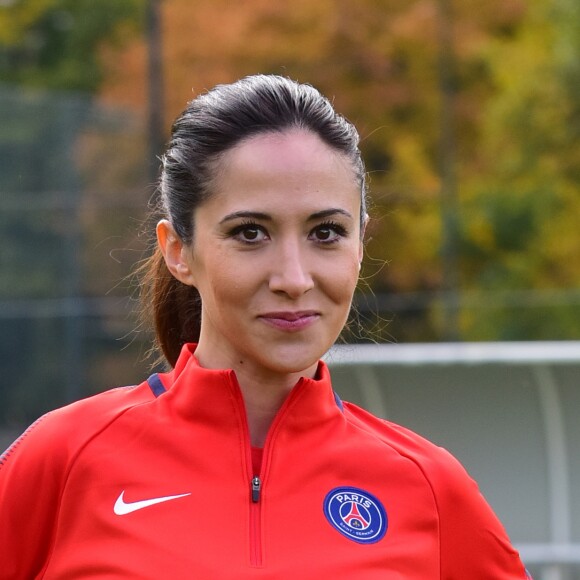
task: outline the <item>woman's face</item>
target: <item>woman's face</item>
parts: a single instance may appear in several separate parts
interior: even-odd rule
[[[318,360],[335,341],[345,323],[358,277],[362,251],[360,223],[360,191],[350,162],[309,131],[290,130],[283,133],[265,134],[250,138],[226,153],[220,162],[211,197],[197,208],[194,215],[194,237],[191,245],[182,247],[184,281],[195,286],[202,297],[202,318],[200,340],[196,354],[203,365],[215,368],[244,368],[255,373],[278,374],[301,373],[313,376]]]

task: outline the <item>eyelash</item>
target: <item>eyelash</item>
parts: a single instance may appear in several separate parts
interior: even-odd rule
[[[244,231],[251,230],[255,230],[260,231],[266,234],[266,232],[264,228],[258,224],[252,221],[244,221],[230,230],[227,235],[243,243],[250,245],[258,243],[258,242],[246,240],[241,237],[241,235]]]
[[[324,230],[333,230],[337,236],[329,240],[316,240],[322,245],[330,245],[338,242],[340,238],[348,237],[348,231],[342,224],[329,220],[319,224],[312,229],[309,235],[309,239],[314,232]],[[258,243],[262,240],[254,241],[241,238],[241,234],[245,231],[250,230],[260,231],[267,236],[267,233],[263,226],[260,225],[253,221],[244,221],[230,230],[227,235],[247,245],[253,245]]]
[[[325,244],[332,244],[338,242],[340,238],[344,238],[348,235],[348,231],[343,225],[333,221],[329,220],[321,223],[316,226],[312,231],[328,230],[332,230],[336,233],[336,237],[332,239],[327,241],[323,240],[319,240],[320,243]]]

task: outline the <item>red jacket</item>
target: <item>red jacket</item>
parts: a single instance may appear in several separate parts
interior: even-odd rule
[[[525,572],[502,527],[463,468],[448,453],[403,428],[376,418],[352,404],[341,402],[333,392],[327,367],[321,362],[317,380],[301,379],[288,397],[269,432],[259,473],[253,473],[247,424],[242,396],[233,371],[201,369],[192,355],[194,347],[187,344],[173,372],[154,376],[139,386],[112,390],[52,412],[37,421],[0,459],[0,578],[13,580],[99,578],[309,579],[502,580],[527,578]]]

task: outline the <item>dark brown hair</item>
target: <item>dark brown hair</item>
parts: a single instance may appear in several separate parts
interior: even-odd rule
[[[193,241],[194,215],[195,208],[211,195],[211,183],[222,155],[245,139],[260,134],[298,128],[309,130],[332,148],[346,156],[350,161],[361,191],[361,226],[366,218],[366,195],[365,170],[359,148],[359,136],[353,125],[335,111],[328,99],[312,86],[298,83],[280,76],[270,75],[254,75],[227,85],[220,85],[192,100],[173,125],[171,140],[164,156],[159,186],[159,203],[155,210],[155,219],[168,219],[183,242],[187,245]],[[145,318],[152,320],[156,335],[155,346],[173,367],[184,343],[199,340],[201,317],[201,300],[197,290],[178,281],[169,272],[160,251],[157,247],[150,258],[140,267],[142,311]]]

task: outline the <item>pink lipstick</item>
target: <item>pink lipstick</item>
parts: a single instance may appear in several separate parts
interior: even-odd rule
[[[259,318],[270,325],[281,330],[294,331],[303,330],[312,324],[319,318],[319,314],[315,311],[299,311],[295,312],[283,311],[278,312],[271,312],[261,315]]]

